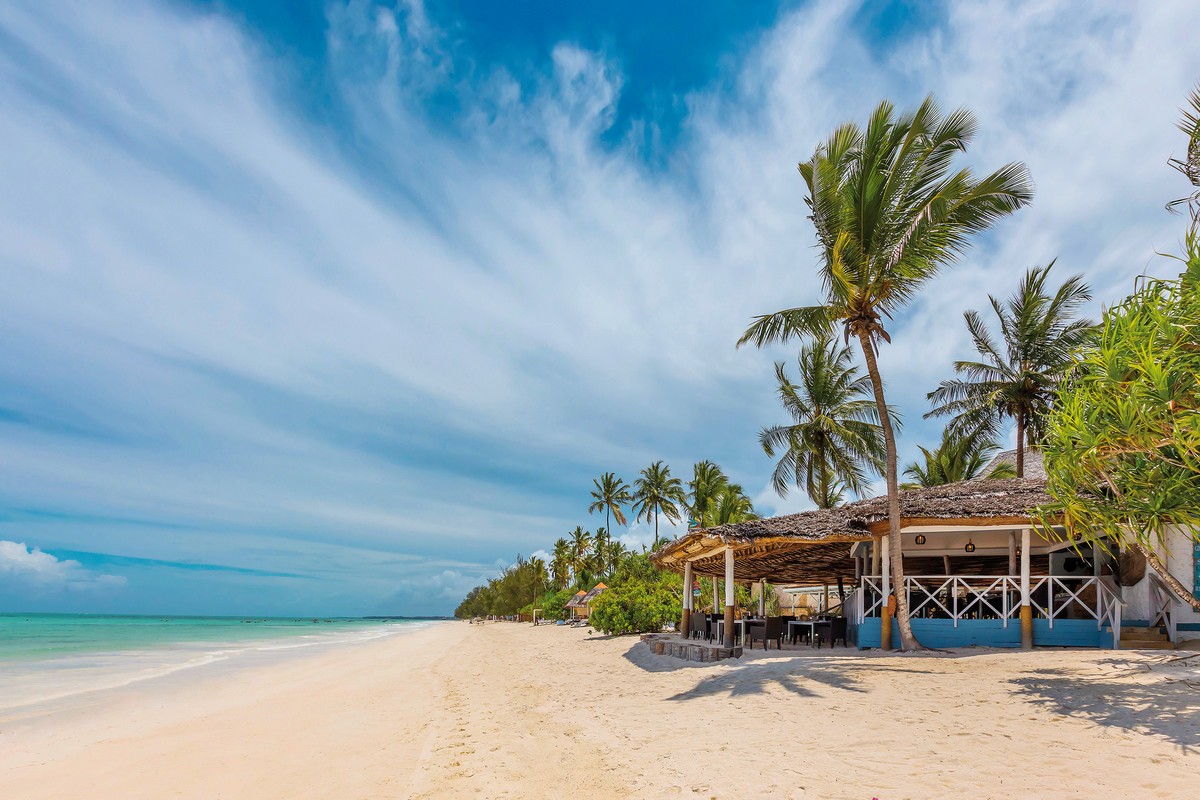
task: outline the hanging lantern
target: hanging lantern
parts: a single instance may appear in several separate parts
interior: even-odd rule
[[[915,545],[925,545],[927,540],[925,534],[918,534],[915,538]]]
[[[976,551],[976,547],[973,542],[970,538],[964,549],[966,553],[973,553]]]

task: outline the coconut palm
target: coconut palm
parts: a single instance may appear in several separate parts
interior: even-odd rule
[[[606,574],[609,569],[608,555],[611,538],[605,528],[598,528],[592,536],[592,551],[590,559],[596,574],[601,575]]]
[[[591,535],[580,526],[570,533],[571,572],[576,583],[578,583],[581,575],[587,570],[592,541]]]
[[[928,487],[972,479],[979,476],[999,448],[986,428],[965,432],[957,432],[949,425],[942,433],[941,443],[932,451],[920,445],[924,461],[913,461],[903,471],[913,481],[902,484],[902,488]],[[1005,463],[998,466],[988,474],[987,478],[1006,478],[1016,476],[1012,465]]]
[[[717,464],[706,460],[695,464],[693,468],[693,479],[688,482],[688,496],[686,505],[692,520],[698,525],[704,525],[703,520],[708,508],[710,499],[714,498],[728,482],[728,478]]]
[[[966,150],[976,131],[976,121],[968,110],[957,110],[943,117],[932,98],[927,98],[916,111],[898,116],[888,100],[878,105],[864,129],[855,123],[843,124],[799,169],[808,188],[807,202],[822,252],[820,271],[826,297],[822,305],[793,308],[756,318],[738,342],[759,346],[823,332],[840,323],[846,338],[856,337],[863,353],[885,439],[892,573],[896,585],[904,586],[895,437],[877,361],[880,343],[891,341],[883,322],[907,305],[942,267],[955,260],[968,248],[972,236],[1030,202],[1033,190],[1025,165],[1011,164],[978,179],[966,168],[950,171],[955,155]],[[912,633],[905,591],[897,592],[897,618],[903,649],[919,647]],[[890,643],[890,626],[883,633]]]
[[[778,397],[792,419],[792,424],[767,427],[760,433],[760,443],[769,457],[781,454],[771,479],[776,492],[783,498],[791,485],[801,486],[818,507],[827,508],[839,501],[844,487],[859,495],[865,487],[868,472],[883,473],[886,459],[886,448],[871,390],[870,379],[853,365],[850,349],[825,334],[802,347],[799,356],[800,384],[792,384],[782,362],[775,365]]]
[[[1016,476],[1023,477],[1024,449],[1039,442],[1059,383],[1073,367],[1073,357],[1094,328],[1092,321],[1075,317],[1079,307],[1091,298],[1090,290],[1079,275],[1070,277],[1052,294],[1046,285],[1053,263],[1027,271],[1014,295],[1005,304],[990,295],[988,299],[1000,323],[1000,344],[992,336],[977,311],[967,311],[963,318],[981,360],[955,362],[955,373],[961,377],[944,381],[928,397],[934,407],[925,417],[953,415],[952,428],[959,433],[980,430],[996,437],[1006,417],[1016,422]]]
[[[607,472],[597,479],[593,479],[594,488],[591,494],[593,501],[588,510],[589,514],[603,510],[606,515],[605,531],[611,531],[611,517],[615,516],[619,524],[624,525],[628,524],[621,508],[631,502],[628,484],[611,472]]]
[[[659,546],[659,516],[666,516],[668,520],[678,522],[681,518],[681,506],[686,508],[686,500],[682,483],[679,479],[671,476],[669,467],[660,460],[655,462],[643,470],[633,484],[632,508],[637,519],[649,522],[652,517],[655,525],[654,548]]]
[[[566,539],[561,537],[554,543],[549,567],[553,577],[555,588],[559,590],[565,589],[569,585],[572,563],[572,555],[571,546]]]
[[[759,518],[753,508],[752,502],[739,485],[727,483],[709,500],[704,520],[705,527],[743,522]]]

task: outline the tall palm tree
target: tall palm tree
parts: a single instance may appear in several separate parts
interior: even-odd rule
[[[924,461],[913,461],[903,471],[913,481],[902,484],[902,488],[927,487],[968,480],[978,477],[998,448],[987,427],[965,432],[957,432],[950,426],[943,430],[941,442],[933,451],[920,446]],[[1005,463],[998,466],[988,474],[987,478],[1000,478],[1015,477],[1015,472],[1011,465]]]
[[[685,506],[686,500],[682,483],[679,479],[671,476],[669,467],[660,460],[643,469],[633,486],[632,508],[637,519],[648,521],[653,517],[655,526],[654,549],[659,545],[659,515],[665,516],[676,523],[681,519],[680,506]]]
[[[1033,190],[1025,165],[1012,163],[978,180],[967,168],[950,171],[955,155],[966,150],[976,131],[976,121],[968,110],[957,110],[943,117],[932,98],[927,98],[916,111],[898,116],[888,100],[877,106],[865,128],[853,123],[843,124],[799,168],[808,189],[807,201],[822,253],[820,272],[826,295],[824,304],[788,309],[756,318],[738,342],[761,346],[822,332],[840,323],[846,338],[856,337],[863,353],[885,439],[892,574],[897,586],[904,586],[895,437],[877,361],[880,342],[891,342],[883,322],[908,304],[943,266],[954,261],[968,248],[972,236],[1030,202]],[[897,618],[903,649],[920,647],[912,633],[905,591],[897,595]],[[890,645],[890,619],[885,616],[884,636]]]
[[[569,583],[572,563],[572,555],[571,546],[565,538],[560,537],[555,543],[551,555],[550,568],[556,590],[564,590]]]
[[[840,500],[842,485],[859,495],[865,487],[868,470],[882,474],[886,461],[886,447],[871,390],[870,379],[853,365],[850,348],[836,343],[827,333],[802,347],[799,355],[800,385],[794,384],[789,380],[783,363],[775,363],[777,390],[781,404],[792,418],[792,424],[767,427],[760,434],[760,443],[769,457],[781,454],[771,481],[780,497],[786,496],[790,485],[803,486],[807,494],[819,507],[828,508]]]
[[[983,429],[996,437],[1005,418],[1016,420],[1016,476],[1023,477],[1025,448],[1039,441],[1059,383],[1072,368],[1074,355],[1094,328],[1092,321],[1075,317],[1079,307],[1091,298],[1090,290],[1079,275],[1070,277],[1052,294],[1045,285],[1054,261],[1045,267],[1027,270],[1015,294],[1004,304],[991,295],[988,299],[999,321],[1001,344],[996,343],[977,311],[967,311],[963,318],[981,360],[955,362],[955,373],[961,377],[944,381],[927,396],[934,407],[925,417],[955,415],[950,426],[959,432]]]
[[[605,528],[598,528],[592,536],[592,551],[590,559],[594,567],[595,572],[599,575],[607,574],[609,567],[608,557],[611,538]]]
[[[697,525],[704,526],[704,516],[708,509],[710,500],[715,497],[728,482],[728,479],[719,466],[713,462],[705,460],[695,464],[693,468],[693,478],[688,483],[688,496],[686,504],[691,518]]]
[[[592,540],[591,535],[580,526],[570,533],[571,570],[574,580],[578,582],[582,573],[587,569]]]
[[[589,514],[603,510],[606,515],[606,531],[611,531],[611,517],[615,516],[619,524],[623,525],[627,524],[622,508],[631,502],[631,498],[628,485],[621,479],[611,472],[607,472],[597,479],[593,479],[594,488],[591,494],[593,501],[588,510]]]

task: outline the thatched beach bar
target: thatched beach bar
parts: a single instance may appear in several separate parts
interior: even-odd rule
[[[1033,521],[1032,510],[1048,501],[1043,477],[1017,479],[973,480],[927,488],[903,490],[900,494],[904,579],[915,634],[922,643],[936,647],[990,646],[1011,648],[1040,646],[1119,647],[1123,638],[1140,646],[1172,646],[1176,634],[1170,606],[1157,575],[1137,560],[1111,557],[1100,546],[1081,549],[1058,529],[1045,536]],[[652,557],[660,567],[682,573],[686,587],[699,575],[725,581],[724,648],[733,646],[734,584],[766,582],[801,587],[835,587],[848,628],[848,640],[861,648],[878,648],[888,617],[887,595],[900,590],[890,576],[887,497],[875,497],[842,506],[692,531],[656,551]],[[685,590],[681,631],[688,632],[695,598]]]

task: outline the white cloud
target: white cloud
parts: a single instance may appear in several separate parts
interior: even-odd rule
[[[59,559],[50,554],[14,541],[0,540],[0,579],[37,590],[56,591],[89,591],[119,588],[126,585],[126,579],[121,576],[97,573],[86,569],[77,561],[69,559]]]
[[[1039,184],[1035,205],[1001,226],[895,323],[881,366],[907,421],[901,455],[936,437],[936,423],[921,423],[925,395],[966,348],[960,311],[1012,290],[1020,270],[1059,255],[1062,273],[1085,271],[1100,302],[1115,299],[1158,250],[1172,250],[1180,227],[1161,205],[1181,192],[1164,159],[1181,147],[1172,122],[1200,66],[1189,32],[1200,29],[1200,5],[985,3],[951,6],[947,19],[893,51],[849,31],[853,10],[828,1],[788,14],[719,80],[687,97],[690,113],[666,171],[649,168],[635,145],[606,142],[626,81],[612,57],[565,42],[553,49],[547,74],[512,76],[501,66],[460,70],[418,1],[389,11],[364,2],[330,6],[328,79],[346,131],[310,124],[278,87],[288,70],[225,18],[145,2],[3,5],[0,29],[35,59],[0,50],[0,182],[20,190],[0,194],[4,405],[29,422],[0,426],[8,474],[0,501],[180,524],[155,538],[114,525],[104,530],[113,551],[170,558],[152,549],[203,548],[222,563],[240,563],[247,548],[269,539],[294,571],[355,563],[358,554],[401,550],[417,559],[405,576],[440,575],[447,557],[486,564],[546,545],[586,519],[589,478],[609,468],[627,476],[661,457],[683,472],[692,461],[714,458],[743,486],[764,486],[772,467],[754,438],[761,425],[782,421],[772,395],[770,362],[793,350],[734,351],[733,343],[752,315],[817,298],[812,240],[795,165],[841,120],[863,118],[882,95],[909,107],[927,91],[979,112],[982,134],[970,160],[983,169],[1025,159]],[[455,96],[466,121],[432,119],[421,103],[435,89]],[[37,540],[81,550],[95,530],[72,522]],[[368,585],[346,578],[340,590],[366,604],[388,593],[378,572]],[[654,537],[637,525],[620,536],[634,550]],[[755,504],[783,511],[798,498],[773,504],[760,492]]]

